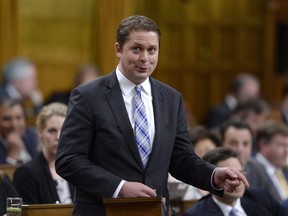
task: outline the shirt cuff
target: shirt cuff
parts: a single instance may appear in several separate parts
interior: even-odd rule
[[[6,157],[6,162],[11,165],[17,165],[18,163],[18,161],[12,158],[8,157]]]
[[[116,189],[113,195],[113,198],[117,198],[121,189],[126,181],[124,180],[122,180]]]
[[[213,184],[213,179],[215,174],[216,168],[215,168],[212,173],[211,178],[211,185],[214,190],[220,190],[218,191],[223,190],[222,188],[218,187],[218,186]]]

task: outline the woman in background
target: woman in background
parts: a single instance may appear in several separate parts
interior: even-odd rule
[[[55,168],[56,151],[58,146],[58,139],[67,110],[67,106],[60,103],[52,103],[43,107],[37,117],[36,122],[37,132],[38,132],[41,150],[39,154],[31,161],[18,168],[15,172],[13,180],[13,184],[23,199],[23,202],[27,204],[63,203],[72,203],[73,187],[56,173]]]

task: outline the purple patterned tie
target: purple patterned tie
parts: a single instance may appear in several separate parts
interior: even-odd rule
[[[135,88],[134,107],[134,113],[135,133],[136,141],[139,151],[144,167],[146,167],[151,151],[151,144],[149,134],[149,130],[147,118],[144,104],[141,98],[141,94],[142,86],[138,84]]]

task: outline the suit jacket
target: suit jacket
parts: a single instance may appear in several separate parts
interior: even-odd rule
[[[13,179],[13,183],[22,198],[24,203],[29,204],[41,204],[56,203],[56,201],[60,201],[56,188],[57,184],[53,179],[51,174],[46,160],[42,152],[40,152],[33,160],[27,163],[20,167],[15,171]],[[74,190],[73,185],[70,185],[70,192],[72,198]]]
[[[259,161],[254,158],[250,158],[245,167],[245,171],[247,172],[247,179],[251,188],[255,187],[257,188],[261,187],[266,189],[269,192],[272,197],[280,203],[282,203],[282,199],[275,187],[269,176],[267,174],[265,168]]]
[[[146,169],[144,169],[135,140],[134,135],[115,72],[74,89],[71,94],[66,118],[62,128],[57,154],[56,165],[57,172],[63,177],[76,186],[76,195],[74,209],[74,215],[105,215],[105,209],[102,202],[104,198],[111,198],[119,184],[123,180],[143,183],[156,190],[158,195],[166,198],[168,206],[168,195],[167,184],[168,172],[178,179],[186,183],[195,185],[203,189],[213,191],[211,184],[211,176],[215,167],[203,161],[194,153],[188,140],[188,133],[182,97],[176,90],[150,77],[152,91],[155,122],[155,137],[152,151]],[[214,191],[214,193],[223,193],[223,191]]]
[[[254,175],[258,175],[258,179],[260,177],[266,180],[266,184],[265,187],[269,193],[270,193],[272,197],[280,203],[284,202],[283,201],[279,193],[270,177],[267,173],[265,169],[263,164],[257,160],[257,158],[254,159],[264,168],[256,170],[254,174]],[[284,170],[284,176],[285,176],[287,181],[288,181],[287,176],[287,170]]]
[[[240,199],[241,205],[244,210],[248,216],[288,216],[288,211],[282,205],[272,198],[268,192],[264,189],[246,189],[244,196]],[[202,198],[184,213],[183,216],[201,215],[210,216],[225,216],[221,210],[216,203],[212,200],[212,195],[209,195]]]
[[[37,149],[38,143],[38,137],[36,132],[34,128],[27,128],[23,136],[22,135],[22,139],[25,145],[25,147],[28,153],[30,154],[31,158],[36,157],[34,156],[38,153]],[[2,137],[0,137],[0,164],[5,164],[8,162],[6,161],[7,155],[7,149],[4,138]]]

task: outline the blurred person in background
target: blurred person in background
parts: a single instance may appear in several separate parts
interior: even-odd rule
[[[224,196],[220,197],[212,194],[210,194],[202,198],[184,213],[183,216],[192,216],[196,215],[211,216],[245,216],[243,215],[251,216],[255,216],[259,215],[264,216],[288,216],[288,211],[282,205],[275,200],[271,196],[264,188],[245,188],[243,184],[241,183],[236,190],[232,192],[224,191]],[[212,164],[216,165],[219,167],[228,167],[235,168],[240,171],[244,173],[243,167],[235,152],[231,148],[225,147],[220,147],[206,153],[203,158],[205,160]]]
[[[25,164],[17,169],[14,174],[13,183],[23,200],[27,204],[63,203],[71,203],[74,189],[70,184],[56,173],[55,168],[56,151],[58,146],[58,141],[61,128],[64,121],[67,110],[67,106],[60,103],[51,103],[51,104],[44,106],[39,113],[36,120],[37,131],[39,136],[41,151],[33,160]]]
[[[86,83],[93,80],[98,78],[99,76],[99,72],[98,68],[92,65],[88,64],[83,64],[85,65],[81,65],[76,71],[74,77],[73,88]],[[58,102],[63,103],[68,105],[70,94],[72,90],[73,89],[66,91],[62,92],[58,92],[58,91],[51,94],[51,96],[46,100],[45,104],[48,104],[54,102]]]
[[[224,101],[220,103],[211,109],[208,113],[205,119],[205,125],[209,128],[213,128],[218,127],[228,119],[229,119],[237,105],[239,100],[250,98],[258,98],[260,95],[260,82],[258,78],[252,74],[248,73],[240,73],[234,80],[231,85],[229,93],[225,97]]]
[[[253,136],[253,132],[248,123],[240,119],[230,119],[223,124],[221,128],[222,145],[225,147],[230,147],[236,152],[239,159],[246,173],[246,177],[249,182],[250,187],[265,187],[270,193],[270,184],[267,177],[264,166],[252,157]]]
[[[5,164],[17,165],[18,164],[25,163],[31,160],[37,153],[38,137],[36,132],[33,127],[28,127],[26,121],[26,114],[24,105],[22,100],[10,98],[0,98],[0,163]]]
[[[27,59],[21,58],[16,58],[7,63],[4,67],[3,70],[2,86],[0,88],[0,97],[6,97],[23,100],[27,111],[28,117],[34,117],[43,105],[43,97],[42,93],[38,87],[37,74],[37,70],[35,64],[31,61]]]
[[[258,152],[255,157],[265,168],[266,174],[266,179],[268,179],[270,183],[270,192],[273,197],[280,202],[287,200],[288,196],[288,171],[286,165],[287,158],[288,154],[288,127],[284,123],[274,122],[267,122],[258,129],[256,138],[258,147]]]

